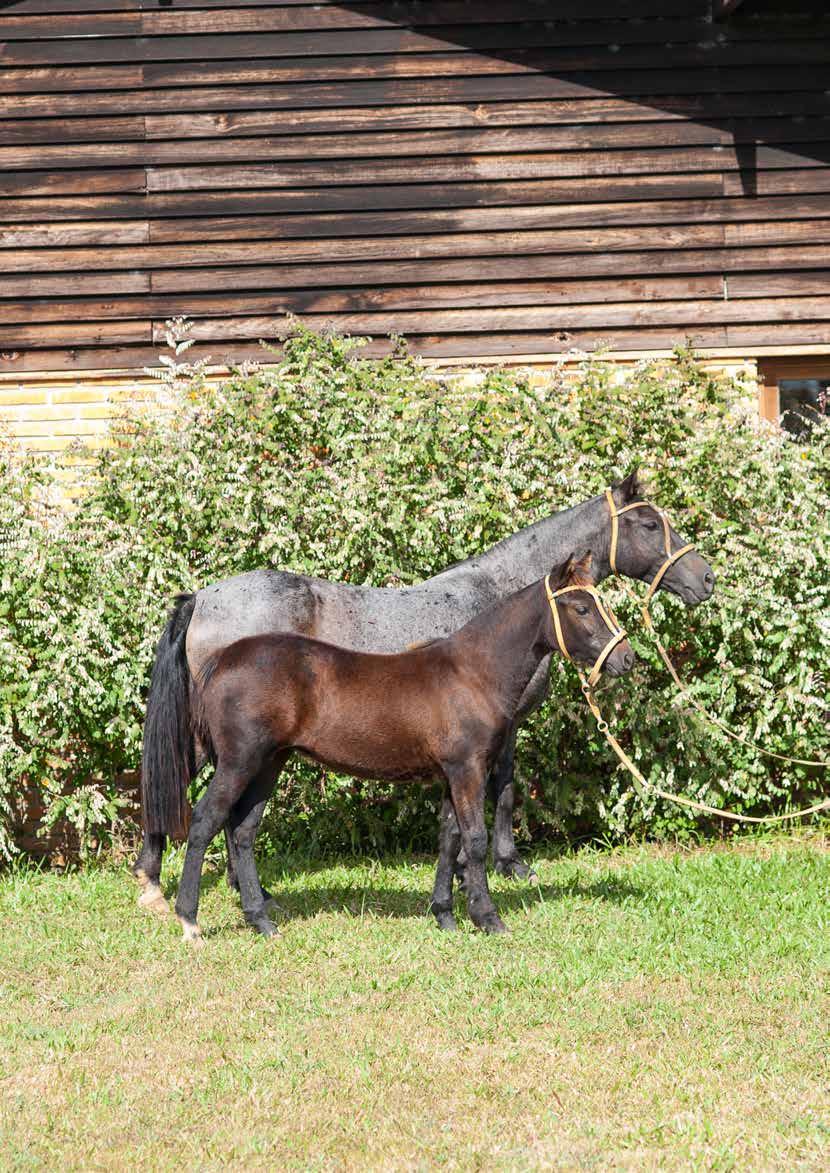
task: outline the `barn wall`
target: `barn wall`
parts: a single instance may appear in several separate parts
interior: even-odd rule
[[[257,339],[276,336],[290,311],[311,324],[380,336],[404,332],[418,351],[434,359],[547,354],[605,344],[620,352],[662,349],[689,335],[699,347],[752,355],[766,348],[830,348],[830,20],[819,3],[747,0],[729,22],[712,22],[709,0],[591,0],[497,4],[478,0],[368,1],[359,4],[194,0],[8,0],[0,8],[0,373],[139,368],[158,355],[165,318],[182,313],[195,318],[201,353],[236,360],[258,352]]]

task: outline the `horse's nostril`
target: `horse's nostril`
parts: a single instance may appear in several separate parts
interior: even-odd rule
[[[634,665],[635,659],[634,653],[631,651],[624,652],[623,661],[623,665],[626,671],[630,671]]]
[[[711,571],[707,571],[704,575],[704,583],[710,590],[714,587],[715,583],[715,576]]]

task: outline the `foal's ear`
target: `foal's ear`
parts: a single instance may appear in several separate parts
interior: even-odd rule
[[[639,470],[634,468],[626,477],[613,487],[614,495],[623,505],[637,499],[641,499],[643,495],[643,485],[639,474]]]
[[[582,557],[578,557],[576,553],[572,553],[565,563],[551,574],[551,579],[554,584],[554,590],[571,585],[593,585],[593,580],[591,575],[592,555],[591,551],[587,551]]]

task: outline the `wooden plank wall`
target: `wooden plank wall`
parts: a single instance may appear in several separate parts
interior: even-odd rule
[[[255,0],[3,0],[0,4],[0,371],[141,367],[158,355],[165,318],[182,313],[195,318],[201,351],[219,359],[256,354],[259,337],[274,338],[289,311],[312,324],[379,336],[404,332],[422,354],[438,357],[547,353],[608,343],[616,350],[662,348],[691,335],[699,346],[745,348],[830,343],[830,18],[817,0],[746,0],[728,21],[713,21],[710,0],[524,0],[502,5],[478,0],[368,0],[357,4]]]

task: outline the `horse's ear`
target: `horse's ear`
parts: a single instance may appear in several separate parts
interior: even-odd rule
[[[554,569],[551,575],[551,581],[554,589],[559,589],[571,585],[584,585],[593,581],[591,575],[592,553],[588,550],[582,557],[578,557],[576,553],[572,553],[563,565]]]
[[[639,474],[639,470],[635,468],[624,479],[614,486],[614,493],[621,503],[625,504],[635,500],[641,499],[643,492],[643,486]]]

